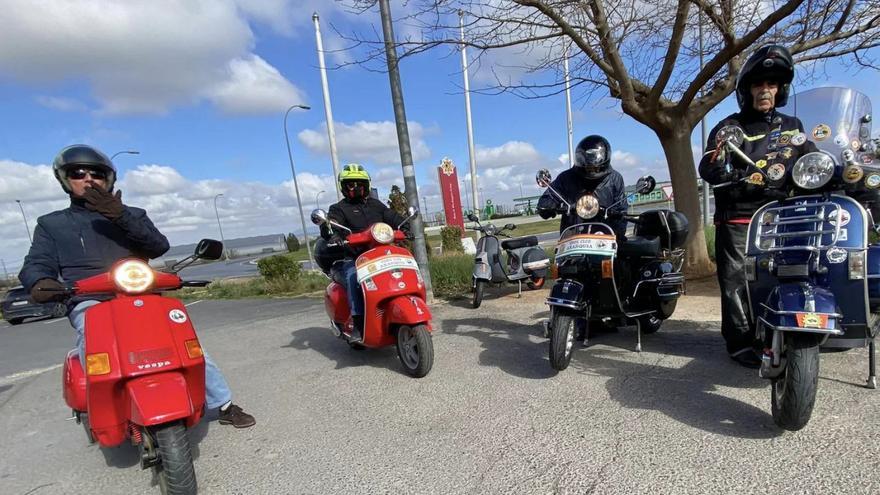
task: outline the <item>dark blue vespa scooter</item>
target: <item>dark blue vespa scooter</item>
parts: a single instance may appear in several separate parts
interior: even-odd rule
[[[856,199],[865,192],[880,187],[880,168],[874,167],[875,153],[870,141],[871,104],[867,97],[851,89],[837,88],[819,88],[796,96],[795,109],[807,132],[790,137],[794,144],[801,144],[808,138],[819,150],[800,157],[785,173],[784,177],[768,177],[768,184],[778,181],[778,188],[791,194],[789,198],[769,203],[755,212],[749,227],[745,265],[751,319],[764,349],[759,376],[771,380],[771,406],[774,422],[783,429],[798,430],[808,424],[815,402],[818,383],[820,346],[838,348],[869,347],[869,388],[876,388],[874,352],[874,340],[880,321],[877,313],[880,300],[880,245],[868,245],[868,232],[875,227],[870,214]]]

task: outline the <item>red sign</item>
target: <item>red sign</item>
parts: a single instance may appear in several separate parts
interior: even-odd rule
[[[451,160],[445,157],[438,168],[439,183],[442,195],[447,226],[458,226],[464,234],[464,221],[461,203],[459,184],[457,177],[457,171]]]

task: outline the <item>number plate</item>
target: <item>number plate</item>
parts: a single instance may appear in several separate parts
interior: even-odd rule
[[[828,321],[828,315],[824,314],[810,313],[797,313],[796,316],[798,326],[804,328],[812,328],[823,329],[827,327]]]

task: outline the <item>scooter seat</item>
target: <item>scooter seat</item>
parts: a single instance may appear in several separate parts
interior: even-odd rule
[[[627,238],[624,242],[619,244],[618,251],[618,255],[622,257],[655,257],[659,255],[660,249],[660,241],[659,237],[646,238],[642,237]]]
[[[501,242],[501,247],[504,249],[511,249],[509,250],[525,247],[534,246],[538,246],[538,241],[536,236],[526,236],[528,237],[523,237],[505,240]]]

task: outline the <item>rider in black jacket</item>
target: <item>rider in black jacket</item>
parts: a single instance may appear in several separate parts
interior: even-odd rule
[[[744,261],[748,224],[754,212],[773,198],[766,189],[767,184],[786,180],[787,172],[799,157],[816,149],[804,132],[803,124],[795,117],[780,113],[775,109],[786,104],[794,74],[793,60],[787,49],[778,45],[768,45],[757,50],[744,64],[737,78],[736,95],[740,111],[723,119],[710,133],[704,154],[699,165],[700,176],[711,185],[730,184],[715,189],[716,258],[718,279],[721,289],[722,319],[722,332],[730,357],[744,366],[757,368],[760,364],[760,358],[753,348],[754,338],[746,313]],[[719,143],[719,131],[728,126],[737,126],[744,131],[745,137],[739,149],[750,159],[751,163]]]
[[[562,195],[572,206],[583,194],[590,193],[595,195],[600,207],[607,207],[609,212],[625,213],[628,205],[625,199],[625,185],[621,174],[611,167],[611,146],[603,136],[593,135],[584,138],[578,143],[575,153],[574,167],[559,174],[551,183],[551,187]],[[538,214],[545,219],[552,218],[566,207],[547,189],[539,200],[537,208]],[[626,221],[619,217],[604,220],[614,231],[619,240],[625,239]],[[574,211],[566,211],[561,214],[560,233],[570,226],[583,222]]]

